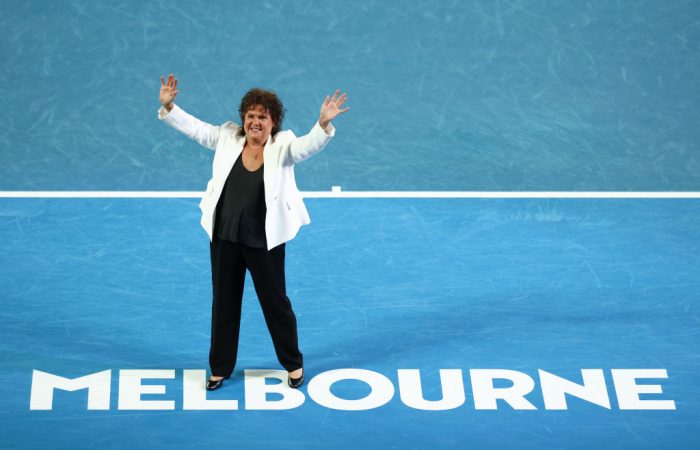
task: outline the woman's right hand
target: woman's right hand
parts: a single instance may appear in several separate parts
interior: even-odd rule
[[[161,75],[161,80],[160,101],[164,108],[168,111],[172,110],[174,104],[174,100],[179,91],[177,89],[177,80],[171,73],[168,77],[167,83]]]

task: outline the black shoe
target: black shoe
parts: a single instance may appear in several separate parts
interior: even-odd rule
[[[302,386],[302,385],[304,381],[304,376],[303,371],[301,377],[297,378],[288,377],[288,383],[289,387],[296,389]]]
[[[223,386],[223,383],[225,379],[229,379],[230,375],[215,381],[211,379],[207,380],[206,386],[206,390],[208,391],[212,391],[218,389]]]

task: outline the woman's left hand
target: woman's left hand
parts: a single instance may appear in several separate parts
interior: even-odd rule
[[[346,93],[339,94],[341,90],[336,90],[332,97],[326,96],[321,108],[319,119],[319,123],[324,130],[328,131],[328,126],[335,117],[346,112],[350,109],[349,107],[342,109],[341,108],[348,98]]]

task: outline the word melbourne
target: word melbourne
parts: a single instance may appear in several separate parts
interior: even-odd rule
[[[369,370],[354,368],[331,370],[317,374],[309,382],[305,393],[286,386],[287,372],[277,370],[245,370],[242,384],[234,376],[216,396],[229,395],[228,399],[207,399],[206,382],[206,370],[183,370],[181,392],[175,370],[119,370],[117,410],[239,410],[239,401],[233,398],[243,383],[244,410],[282,410],[298,408],[306,402],[306,395],[318,405],[335,410],[370,410],[388,404],[395,396],[395,384],[385,375]],[[469,374],[474,409],[480,410],[497,410],[500,406],[520,410],[534,410],[539,409],[530,401],[536,399],[542,410],[568,410],[567,399],[571,396],[606,409],[612,409],[605,371],[601,369],[582,369],[580,379],[572,381],[543,370],[538,370],[539,390],[534,378],[523,372],[503,369],[470,369]],[[111,392],[112,370],[107,370],[76,378],[67,378],[34,369],[31,388],[30,410],[53,410],[54,390],[71,391],[87,390],[87,410],[108,410],[113,407]],[[659,380],[668,378],[666,369],[610,369],[610,376],[616,399],[616,408],[623,410],[676,410],[675,401],[661,398],[663,393]],[[428,400],[424,395],[420,369],[398,369],[397,378],[400,401],[408,407],[420,410],[448,410],[462,407],[466,400],[462,369],[439,369],[441,391]],[[353,396],[336,394],[344,389],[332,389],[335,384],[349,382],[356,387]],[[58,409],[67,396],[77,396],[75,400],[84,402],[84,394],[62,394]],[[164,380],[172,380],[169,393]],[[437,382],[436,373],[430,373],[431,377]],[[425,392],[435,392],[434,388]]]

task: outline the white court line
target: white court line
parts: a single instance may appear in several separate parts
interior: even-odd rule
[[[204,192],[190,191],[0,191],[0,198],[201,198]]]
[[[335,188],[331,191],[306,191],[301,194],[306,198],[476,198],[502,198],[506,199],[527,198],[599,199],[700,199],[700,192],[658,192],[650,191],[646,192],[632,191],[590,191],[586,192],[564,191],[429,191],[345,191]],[[200,198],[204,192],[194,191],[0,191],[0,198]]]
[[[700,198],[700,192],[606,192],[530,191],[494,191],[490,192],[482,191],[345,191],[343,192],[303,192],[304,197],[309,198],[477,198],[503,198],[507,199],[524,198],[613,198],[638,198],[642,199],[649,198]]]

